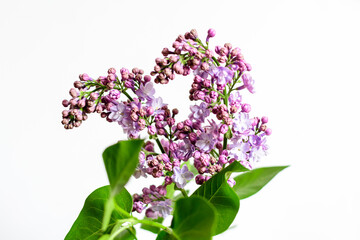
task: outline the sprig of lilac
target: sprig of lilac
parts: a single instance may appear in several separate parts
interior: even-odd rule
[[[255,93],[254,81],[249,73],[252,69],[250,64],[246,62],[240,48],[234,47],[229,43],[210,49],[209,44],[210,39],[215,36],[215,30],[209,29],[205,44],[199,39],[197,31],[193,30],[177,37],[172,45],[173,49],[164,48],[162,52],[163,58],[154,59],[156,64],[150,75],[145,75],[143,70],[135,68],[130,71],[123,67],[119,73],[113,68],[109,69],[107,75],[94,79],[85,74],[80,74],[80,81],[74,82],[74,88],[70,89],[71,100],[63,100],[63,106],[68,108],[62,112],[63,118],[62,123],[67,130],[80,126],[88,117],[90,113],[98,113],[109,122],[117,122],[129,138],[139,138],[142,132],[147,133],[149,137],[139,157],[139,165],[134,174],[136,178],[150,175],[155,178],[163,178],[164,183],[157,187],[144,188],[142,195],[135,194],[133,210],[140,213],[144,211],[149,218],[166,217],[171,210],[166,187],[174,184],[186,196],[184,188],[189,180],[195,179],[196,183],[200,185],[234,161],[238,161],[244,166],[251,169],[262,156],[267,154],[268,147],[265,139],[273,132],[267,127],[268,117],[250,117],[251,107],[248,103],[244,103],[241,90],[247,89],[251,93]],[[177,108],[170,110],[161,97],[157,97],[151,75],[156,83],[167,84],[178,75],[189,76],[193,72],[194,76],[189,92],[189,99],[198,103],[190,106],[191,113],[188,118],[182,121],[176,122]],[[196,177],[189,171],[186,164],[190,164],[197,172]],[[157,153],[153,140],[157,145],[161,153]],[[231,179],[228,184],[233,185]]]

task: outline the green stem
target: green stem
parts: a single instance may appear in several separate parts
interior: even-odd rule
[[[114,199],[114,204],[115,208],[118,212],[122,214],[128,218],[133,218],[130,214],[119,206],[117,204]]]
[[[133,101],[133,99],[126,91],[126,90],[121,91],[123,92],[126,97],[129,97],[127,98],[131,101]]]
[[[183,196],[187,198],[188,196],[187,192],[183,189],[181,188],[180,190]]]
[[[220,64],[216,58],[214,57],[211,58],[215,61],[215,63],[218,65],[216,66],[220,66]]]
[[[126,230],[134,225],[130,224],[129,225],[121,227],[118,229],[113,233],[111,235],[108,240],[112,240],[116,238],[122,231]]]
[[[162,153],[165,153],[165,151],[161,143],[157,137],[156,135],[156,140],[157,144],[159,147]]]

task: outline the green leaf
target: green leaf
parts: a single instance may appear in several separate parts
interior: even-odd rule
[[[202,198],[197,196],[193,197],[187,198],[182,198],[177,201],[175,205],[175,209],[173,215],[172,225],[171,226],[176,237],[180,240],[210,240],[212,237],[212,235],[216,221],[215,211],[212,205]],[[162,238],[165,239],[173,239],[171,238]]]
[[[95,190],[88,196],[80,213],[67,235],[66,234],[65,240],[96,240],[110,232],[115,225],[117,219],[121,219],[125,217],[114,211],[111,215],[109,226],[105,232],[101,231],[103,215],[104,215],[104,208],[105,204],[110,197],[110,186],[105,186]],[[132,197],[124,187],[121,192],[120,192],[114,197],[117,204],[123,209],[127,212],[130,213],[132,209]],[[105,237],[101,239],[107,239]]]
[[[121,141],[109,147],[105,150],[103,154],[103,158],[106,170],[110,184],[111,188],[111,196],[115,195],[123,189],[139,163],[139,153],[143,144],[143,140],[135,139],[136,140]],[[110,219],[110,217],[114,209],[113,200],[110,198],[106,204],[104,216],[102,223],[102,230],[105,230],[108,226]]]
[[[109,180],[112,191],[114,195],[122,189],[131,177],[139,162],[139,153],[143,144],[143,140],[137,139],[133,139],[135,140],[121,141],[109,147],[105,150],[103,154],[103,158],[106,170]]]
[[[241,172],[248,171],[248,169],[244,167],[238,162],[234,162],[215,175],[195,191],[191,196],[200,196],[204,198],[210,202],[215,208],[218,221],[215,229],[214,234],[215,235],[219,234],[227,230],[235,218],[239,209],[240,205],[240,201],[236,194],[227,182],[232,172]]]
[[[178,240],[178,239],[174,237],[174,236],[167,233],[167,232],[163,230],[161,231],[160,231],[156,239],[157,240]]]
[[[244,199],[253,195],[259,191],[275,176],[281,171],[289,166],[278,166],[276,167],[269,167],[259,168],[249,171],[238,176],[233,179],[237,182],[233,188],[237,195],[240,199]]]

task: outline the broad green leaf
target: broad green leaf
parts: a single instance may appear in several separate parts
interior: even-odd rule
[[[182,198],[177,201],[175,205],[175,209],[173,214],[172,227],[174,233],[179,240],[210,240],[212,237],[214,231],[214,227],[216,223],[216,217],[214,207],[210,204],[204,199],[200,197],[195,196],[195,197],[186,198]],[[162,238],[165,239],[170,239],[168,238]]]
[[[115,194],[120,191],[125,185],[128,181],[131,176],[139,163],[139,153],[143,144],[143,140],[135,139],[136,140],[121,141],[109,147],[105,150],[103,154],[103,158],[106,170],[112,191],[112,194]]]
[[[111,216],[110,221],[108,228],[105,232],[101,231],[103,217],[104,215],[104,208],[105,204],[110,197],[110,186],[105,186],[97,189],[88,196],[80,213],[67,235],[66,234],[65,240],[97,240],[104,235],[110,232],[115,225],[117,219],[121,219],[125,217],[114,211]],[[116,202],[121,208],[130,213],[132,209],[132,197],[124,187],[118,194],[114,196]],[[106,237],[102,238],[106,240]],[[129,238],[123,238],[126,239],[131,239]]]
[[[237,195],[240,199],[244,199],[253,195],[259,191],[275,176],[281,171],[289,166],[278,166],[276,167],[267,167],[259,168],[249,171],[238,176],[233,179],[237,182],[233,188]]]
[[[107,240],[111,237],[110,236],[109,234],[106,234],[102,236],[98,239],[101,240]]]
[[[174,237],[174,236],[167,233],[167,232],[163,230],[161,231],[160,231],[156,239],[157,240],[178,240],[178,239]]]
[[[232,172],[241,172],[248,171],[248,169],[244,167],[238,162],[234,162],[214,176],[196,190],[191,196],[200,196],[204,198],[210,202],[215,208],[218,221],[215,229],[214,234],[215,235],[219,234],[227,230],[235,218],[239,209],[240,205],[240,201],[236,194],[227,182]]]
[[[143,140],[135,139],[136,140],[121,141],[109,147],[105,150],[103,154],[103,158],[106,170],[110,184],[111,188],[111,196],[115,195],[123,189],[139,163],[139,153],[143,144]],[[103,231],[107,228],[110,221],[110,217],[114,209],[113,200],[110,198],[106,204],[105,209],[104,217],[102,223],[102,229]]]
[[[141,224],[141,228],[143,229],[151,232],[157,234],[160,232],[160,228],[157,227],[144,224]],[[146,218],[143,218],[150,221],[159,222],[157,223],[162,223],[164,219],[163,218],[153,219],[144,217]]]
[[[134,227],[132,226],[129,228],[128,228],[120,233],[114,238],[112,239],[117,240],[137,240],[136,233],[136,231]],[[120,227],[115,226],[112,231],[112,233],[116,232],[116,230]]]

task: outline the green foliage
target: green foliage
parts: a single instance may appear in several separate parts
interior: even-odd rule
[[[121,141],[109,147],[105,150],[103,154],[103,158],[106,170],[110,184],[111,188],[111,196],[115,195],[124,188],[125,184],[126,184],[136,168],[139,162],[139,153],[143,144],[143,140],[136,139],[136,140]],[[104,232],[107,227],[109,223],[111,214],[114,208],[113,201],[110,197],[106,204],[103,222],[102,229]]]
[[[255,169],[242,174],[234,178],[236,182],[235,186],[233,188],[239,198],[240,199],[244,199],[253,195],[262,189],[272,178],[276,176],[279,172],[288,167],[289,166],[278,166],[274,167],[267,167]]]
[[[175,236],[180,240],[208,240],[212,237],[214,229],[216,222],[216,217],[214,207],[205,200],[203,198],[195,196],[195,197],[186,198],[182,198],[177,201],[175,205],[175,209],[173,214],[173,218],[171,227],[173,231]]]
[[[107,239],[106,234],[116,225],[116,220],[124,218],[123,216],[116,212],[112,212],[108,228],[105,232],[101,231],[102,221],[104,214],[104,208],[105,204],[110,197],[110,186],[105,186],[97,189],[88,196],[82,209],[78,217],[71,228],[67,235],[66,234],[65,240],[97,240],[101,237],[102,240]],[[114,198],[118,206],[119,206],[127,212],[130,212],[132,209],[132,197],[124,187]],[[126,231],[126,235],[129,236],[130,235],[129,231]],[[124,239],[132,239],[130,238],[121,238]]]
[[[239,199],[233,189],[229,185],[227,181],[230,176],[232,172],[238,172],[249,171],[238,162],[234,162],[214,176],[195,191],[192,196],[200,196],[204,198],[215,207],[216,211],[217,219],[218,219],[214,234],[216,235],[221,233],[228,229],[231,224],[235,218],[239,209],[240,203]]]
[[[143,140],[136,139],[136,140],[121,141],[109,147],[105,150],[103,154],[103,158],[106,170],[109,180],[110,184],[113,194],[115,194],[121,190],[129,180],[137,166],[139,162],[139,153],[143,144]]]

